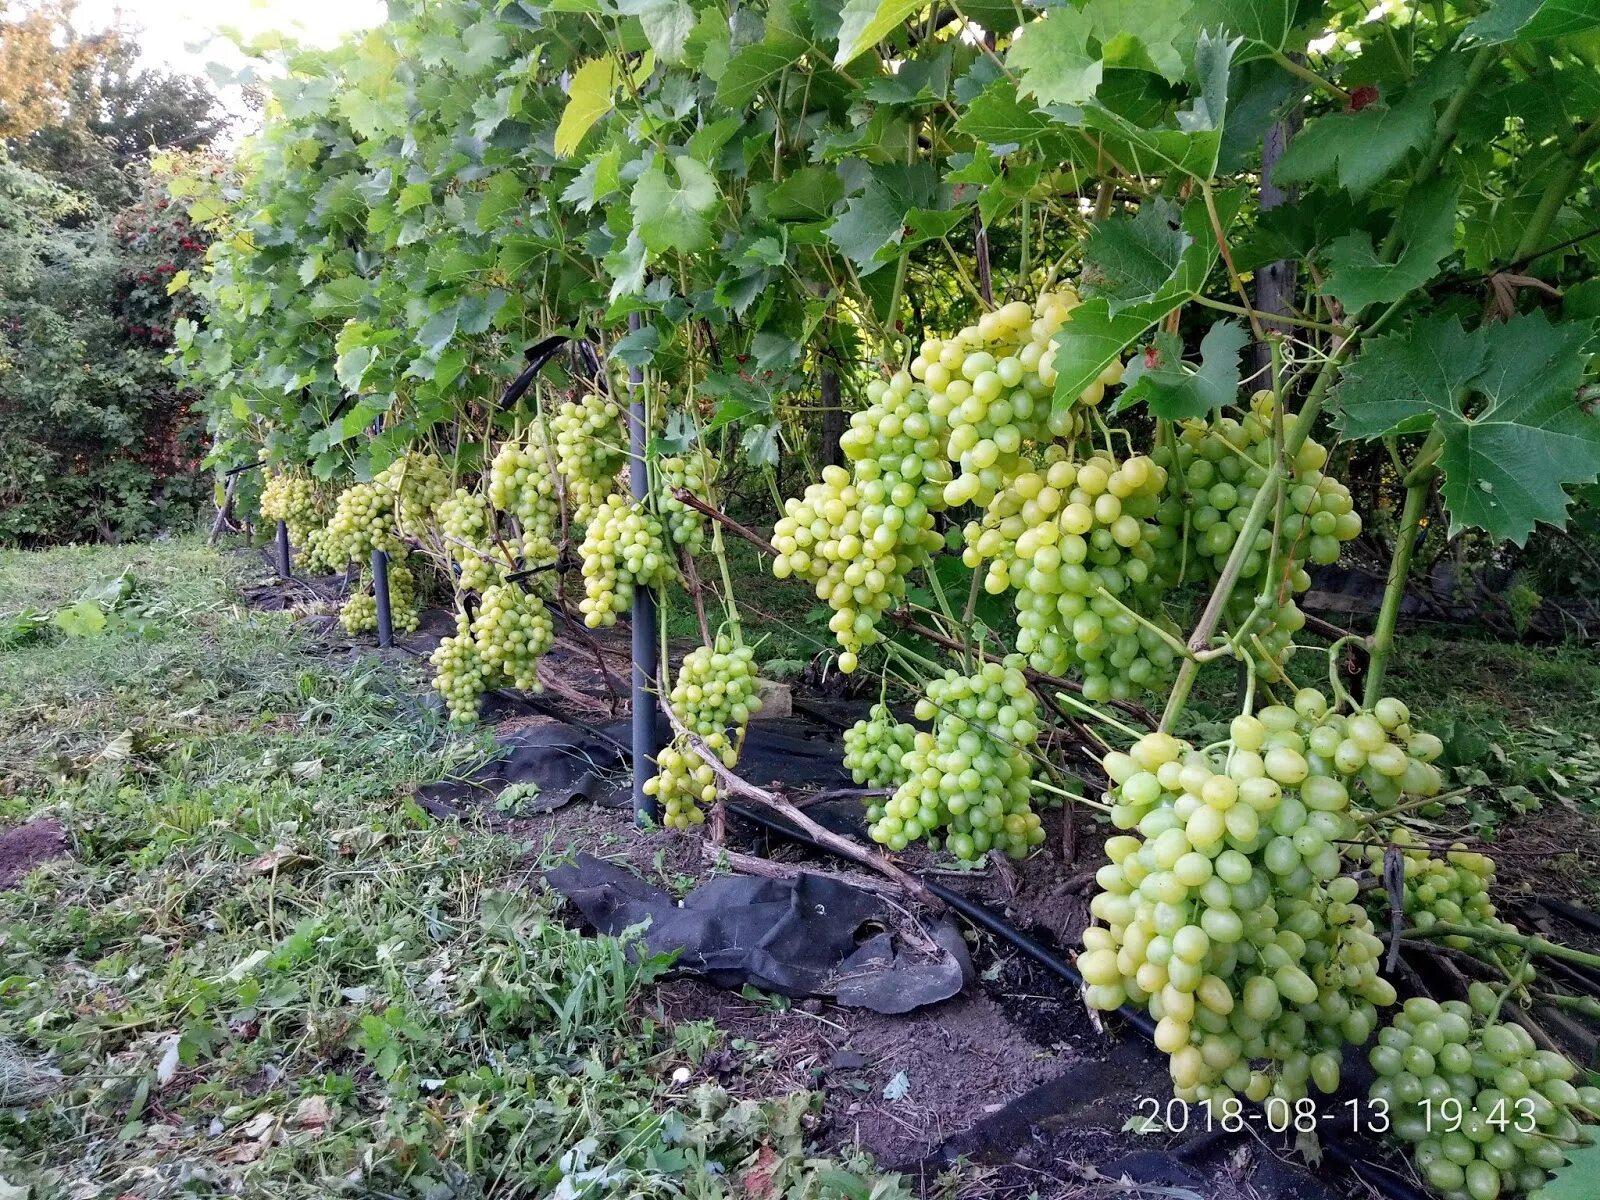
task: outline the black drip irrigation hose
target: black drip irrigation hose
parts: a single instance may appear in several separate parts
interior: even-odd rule
[[[1079,990],[1085,983],[1075,967],[1035,939],[1014,927],[994,910],[929,879],[908,871],[924,888],[971,923],[1023,953]],[[1389,1200],[1428,1200],[1427,1195],[1394,1171],[1370,1162],[1359,1148],[1349,1146],[1328,1131],[1318,1131],[1322,1150],[1333,1160]],[[779,837],[798,844],[820,854],[837,857],[837,853],[781,820],[739,804],[724,802],[728,812]],[[1148,1042],[1153,1041],[1155,1026],[1147,1014],[1125,1005],[1115,1012]]]

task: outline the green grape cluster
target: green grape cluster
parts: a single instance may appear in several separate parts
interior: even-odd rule
[[[483,592],[470,629],[477,648],[477,657],[484,667],[491,686],[501,681],[520,691],[537,692],[543,690],[537,674],[537,661],[555,642],[553,620],[540,595],[510,583],[488,586]]]
[[[327,514],[324,499],[313,480],[298,471],[269,472],[263,487],[259,504],[262,517],[269,521],[285,521],[292,545],[305,547],[315,532],[325,526]]]
[[[552,455],[540,426],[529,426],[523,437],[507,439],[500,445],[491,464],[488,481],[488,501],[493,508],[513,516],[520,532],[520,546],[523,565],[530,567],[551,563],[558,553],[560,518],[557,482],[552,469]]]
[[[657,754],[657,773],[645,782],[644,790],[660,803],[662,824],[668,828],[685,830],[705,822],[703,807],[715,803],[717,794],[714,770],[691,746],[686,738],[680,735]]]
[[[816,595],[834,610],[829,624],[843,650],[838,659],[841,672],[855,671],[861,649],[882,639],[877,626],[882,615],[905,595],[907,573],[944,544],[935,526],[935,513],[944,507],[943,488],[950,472],[941,447],[943,422],[930,413],[928,391],[903,371],[868,385],[869,407],[855,414],[839,445],[853,467],[825,467],[821,481],[808,487],[802,498],[785,501],[785,515],[774,525],[775,578],[797,577],[813,583]]]
[[[1440,923],[1507,931],[1515,927],[1501,920],[1490,895],[1495,877],[1495,861],[1485,854],[1474,852],[1459,843],[1441,855],[1429,851],[1406,827],[1398,826],[1389,835],[1389,844],[1401,847],[1403,866],[1402,907],[1409,926],[1426,930]],[[1386,889],[1371,890],[1368,903],[1375,920],[1385,920],[1390,910],[1390,900]],[[1387,846],[1376,843],[1365,848],[1372,875],[1383,879]],[[1462,951],[1479,952],[1482,947],[1469,937],[1455,936],[1442,939],[1444,943]]]
[[[754,649],[725,634],[719,634],[712,646],[699,646],[684,656],[668,698],[668,705],[679,722],[696,735],[731,768],[737,760],[739,741],[751,715],[760,709],[759,682],[754,663]],[[737,731],[732,739],[729,730]]]
[[[421,616],[417,603],[416,577],[406,565],[397,561],[391,563],[388,571],[392,628],[404,632],[414,632],[420,625]],[[360,587],[345,601],[338,618],[347,634],[354,635],[376,631],[378,624],[374,579],[369,570],[362,574]]]
[[[443,639],[429,658],[435,672],[433,686],[445,700],[451,721],[457,724],[469,723],[477,717],[481,695],[491,686],[492,670],[483,660],[472,632],[470,620],[465,613],[457,613],[456,634]]]
[[[1254,394],[1249,410],[1241,420],[1228,416],[1182,423],[1174,445],[1159,446],[1151,456],[1172,476],[1172,486],[1157,515],[1162,528],[1160,572],[1168,585],[1190,579],[1213,581],[1221,574],[1275,457],[1273,430],[1276,399],[1269,390]],[[1296,453],[1286,491],[1275,569],[1268,575],[1273,548],[1273,519],[1266,522],[1243,561],[1238,587],[1224,611],[1224,624],[1229,631],[1244,631],[1244,646],[1269,679],[1278,680],[1294,634],[1304,625],[1304,616],[1290,598],[1311,586],[1306,562],[1327,565],[1338,560],[1342,544],[1358,536],[1363,525],[1346,486],[1322,471],[1328,457],[1326,448],[1308,438]],[[1252,613],[1265,614],[1265,623],[1244,628]],[[1285,411],[1282,421],[1292,423],[1294,415]]]
[[[917,719],[932,722],[932,732],[915,732],[911,748],[900,758],[904,778],[869,829],[872,839],[899,852],[916,839],[944,834],[946,848],[957,860],[974,861],[990,849],[1001,849],[1014,858],[1022,858],[1045,837],[1038,816],[1031,809],[1032,760],[1029,754],[1040,736],[1035,701],[1024,675],[1020,656],[1010,656],[1004,664],[989,662],[969,677],[952,669],[929,683],[916,708]]]
[[[669,579],[670,563],[659,518],[643,508],[617,495],[608,495],[591,516],[580,551],[586,593],[579,606],[589,628],[614,625],[618,614],[629,609],[635,586],[658,587]]]
[[[1377,1010],[1395,1001],[1394,988],[1377,973],[1383,947],[1360,900],[1358,883],[1343,870],[1339,844],[1355,834],[1349,789],[1336,774],[1313,773],[1299,729],[1303,715],[1283,705],[1234,719],[1231,741],[1201,751],[1162,732],[1145,735],[1127,753],[1110,752],[1102,763],[1112,783],[1112,824],[1130,832],[1109,838],[1090,912],[1106,924],[1086,929],[1079,963],[1091,1007],[1109,1010],[1131,1001],[1157,1020],[1155,1043],[1168,1057],[1176,1097],[1217,1106],[1276,1096],[1289,1103],[1307,1095],[1309,1083],[1328,1093],[1338,1085],[1341,1046],[1364,1041],[1377,1026]]]
[[[1575,1086],[1575,1066],[1558,1052],[1539,1050],[1522,1025],[1496,1020],[1500,998],[1480,981],[1470,986],[1468,1002],[1412,997],[1381,1032],[1368,1057],[1376,1075],[1368,1098],[1387,1107],[1394,1136],[1409,1145],[1411,1157],[1423,1179],[1448,1200],[1491,1200],[1522,1192],[1537,1197],[1552,1172],[1566,1163],[1569,1148],[1583,1137],[1582,1122],[1600,1115],[1600,1088]]]
[[[483,495],[459,488],[436,506],[435,514],[447,554],[459,567],[459,585],[463,590],[481,592],[502,580],[512,564],[503,562],[494,538],[494,515]]]
[[[566,496],[573,507],[573,517],[581,523],[587,522],[612,492],[616,475],[626,461],[626,442],[621,423],[622,409],[615,401],[595,391],[585,391],[579,399],[564,401],[548,421],[555,447],[558,470],[564,479]]]
[[[1019,473],[964,530],[963,560],[976,570],[988,562],[983,584],[991,595],[1015,589],[1019,631],[1016,646],[1037,670],[1060,675],[1073,666],[1082,671],[1085,697],[1092,701],[1129,698],[1142,688],[1156,688],[1172,677],[1177,630],[1160,608],[1160,583],[1155,570],[1159,529],[1153,521],[1166,481],[1166,472],[1146,455],[1119,462],[1102,453],[1081,461],[1057,457],[1043,470]]]
[[[947,426],[946,458],[960,467],[944,488],[944,499],[953,507],[973,500],[983,507],[1025,466],[1028,446],[1081,435],[1085,428],[1082,410],[1101,403],[1106,389],[1121,379],[1121,363],[1115,363],[1079,397],[1079,404],[1056,409],[1052,403],[1055,381],[1053,337],[1068,320],[1078,298],[1069,290],[1041,295],[1033,305],[1018,301],[1006,304],[948,339],[928,338],[908,368],[912,377],[928,387],[930,416]]]
[[[1434,762],[1443,751],[1443,743],[1435,735],[1412,728],[1408,706],[1393,696],[1378,700],[1370,711],[1360,710],[1345,714],[1328,710],[1321,692],[1305,688],[1296,696],[1295,707],[1302,715],[1301,727],[1308,761],[1315,772],[1334,774],[1362,787],[1371,806],[1382,810],[1393,806],[1404,796],[1421,798],[1439,795],[1445,778]]]
[[[323,560],[343,566],[353,561],[368,562],[373,550],[380,549],[395,555],[402,549],[396,522],[394,496],[388,489],[374,482],[353,484],[339,495],[320,550]]]
[[[699,555],[705,547],[707,535],[707,519],[704,514],[680,500],[673,494],[676,489],[685,489],[704,503],[711,503],[710,485],[715,476],[717,464],[715,459],[704,453],[692,453],[686,456],[665,457],[653,463],[658,481],[658,503],[665,520],[667,531],[673,543],[684,548],[690,555]]]
[[[903,756],[914,748],[916,729],[914,725],[897,721],[886,704],[880,703],[870,708],[868,717],[855,723],[843,735],[844,750],[843,765],[851,772],[853,780],[859,785],[872,788],[897,788],[906,781],[906,772],[902,765]],[[883,813],[870,814],[870,820],[876,821]]]
[[[406,535],[419,536],[428,525],[437,506],[451,494],[449,476],[438,456],[429,452],[411,450],[374,476],[374,483],[394,496],[399,530]]]

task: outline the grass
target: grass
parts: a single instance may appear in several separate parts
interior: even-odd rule
[[[696,1024],[675,1033],[650,1017],[647,988],[664,963],[631,960],[617,939],[586,938],[566,928],[525,880],[540,866],[523,846],[480,829],[434,823],[410,801],[410,786],[471,765],[484,743],[450,731],[417,700],[420,683],[373,659],[335,661],[313,655],[286,616],[251,612],[235,601],[244,564],[185,541],[157,546],[0,555],[0,593],[6,608],[54,608],[127,567],[139,578],[133,616],[93,638],[55,635],[0,654],[0,733],[8,820],[51,814],[67,829],[72,855],[43,865],[0,899],[0,1087],[0,1184],[34,1187],[33,1197],[241,1195],[250,1197],[685,1196],[902,1197],[900,1181],[807,1155],[808,1094],[733,1104],[717,1085],[676,1083],[716,1035]],[[48,1096],[25,1096],[22,1086],[54,1078]]]

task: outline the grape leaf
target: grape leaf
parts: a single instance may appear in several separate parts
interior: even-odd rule
[[[1369,304],[1394,301],[1433,278],[1441,261],[1453,250],[1459,187],[1447,178],[1440,178],[1430,185],[1412,191],[1396,224],[1397,240],[1404,248],[1393,262],[1382,261],[1369,234],[1364,231],[1351,232],[1331,242],[1326,252],[1328,274],[1323,290],[1342,304],[1348,313],[1358,313]]]
[[[1514,40],[1528,41],[1571,36],[1600,27],[1600,3],[1595,0],[1495,0],[1491,7],[1473,20],[1461,34],[1462,45],[1496,45]]]
[[[1424,144],[1435,129],[1434,106],[1441,97],[1457,86],[1460,60],[1444,59],[1440,67],[1428,71],[1393,103],[1376,103],[1356,111],[1329,115],[1308,124],[1291,142],[1272,172],[1275,184],[1306,183],[1333,178],[1354,196],[1362,196],[1412,152]]]
[[[717,87],[716,102],[719,106],[736,109],[745,108],[759,92],[791,66],[800,60],[809,46],[804,39],[777,29],[769,29],[765,40],[743,47],[729,59]]]
[[[1584,1126],[1578,1135],[1588,1143],[1581,1148],[1568,1148],[1566,1164],[1555,1170],[1540,1192],[1544,1200],[1592,1200],[1594,1193],[1594,1179],[1600,1172],[1600,1127]]]
[[[573,73],[568,88],[568,101],[563,111],[554,136],[554,150],[559,155],[566,156],[575,153],[589,129],[611,109],[618,76],[615,62],[610,56],[586,61]]]
[[[693,253],[704,248],[710,240],[710,213],[719,198],[716,182],[710,170],[691,157],[682,156],[669,160],[679,180],[679,186],[672,185],[662,159],[657,157],[636,181],[630,198],[637,230],[646,248],[653,253],[675,250],[684,253]]]
[[[1193,240],[1183,229],[1180,208],[1168,198],[1157,197],[1141,205],[1133,216],[1115,216],[1095,222],[1084,244],[1080,283],[1085,297],[1104,297],[1111,316],[1126,306],[1152,300],[1177,271],[1183,254]]]
[[[875,45],[926,4],[922,0],[847,0],[841,10],[835,66],[843,67]]]
[[[618,11],[625,15],[638,17],[647,40],[661,62],[672,64],[682,61],[686,44],[696,25],[696,13],[686,0],[619,0]]]
[[[965,106],[955,126],[958,130],[993,147],[1031,145],[1051,124],[1049,117],[1018,99],[1015,83],[1009,77],[996,80]]]
[[[1134,357],[1123,377],[1124,389],[1117,403],[1118,412],[1141,400],[1153,416],[1173,420],[1202,417],[1236,397],[1240,381],[1240,355],[1249,339],[1243,327],[1232,321],[1213,324],[1200,344],[1201,366],[1190,372],[1182,361],[1182,341],[1175,334],[1158,333],[1150,350]]]
[[[1294,22],[1296,5],[1293,0],[1195,0],[1194,12],[1190,19],[1197,27],[1205,29],[1219,28],[1244,40],[1244,45],[1239,56],[1242,61],[1285,49]]]
[[[850,199],[844,210],[826,230],[829,240],[854,262],[864,277],[885,264],[877,255],[886,246],[899,244],[904,238],[909,215],[913,209],[938,209],[940,189],[936,172],[930,163],[882,166],[873,169],[861,194]]]
[[[1043,17],[1024,26],[1006,54],[1006,66],[1019,76],[1019,92],[1032,96],[1041,104],[1077,105],[1092,100],[1102,78],[1103,63],[1099,53],[1090,51],[1089,42],[1097,23],[1092,13],[1070,7],[1050,9]]]
[[[1054,339],[1056,379],[1053,404],[1059,410],[1074,404],[1081,393],[1130,345],[1156,323],[1200,292],[1218,257],[1218,246],[1203,200],[1197,196],[1188,203],[1183,216],[1183,229],[1190,241],[1171,276],[1148,302],[1131,304],[1112,314],[1105,297],[1093,297],[1078,306]],[[1216,195],[1217,216],[1226,230],[1244,201],[1242,188]]]
[[[1523,544],[1537,523],[1565,525],[1569,486],[1587,483],[1600,475],[1600,418],[1586,408],[1578,393],[1589,332],[1581,323],[1552,325],[1541,312],[1467,332],[1455,318],[1425,318],[1406,331],[1375,339],[1349,364],[1333,396],[1342,433],[1365,439],[1437,428],[1441,436],[1442,491],[1453,533],[1467,527],[1483,528],[1497,539]]]

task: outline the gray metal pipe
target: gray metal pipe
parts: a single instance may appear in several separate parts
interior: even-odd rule
[[[660,748],[657,736],[654,687],[659,669],[656,635],[657,604],[653,589],[640,586],[634,590],[632,614],[632,737],[633,805],[636,824],[658,821],[658,808],[655,798],[645,793],[645,784],[656,772],[655,756]],[[638,504],[648,499],[648,470],[646,457],[648,432],[642,370],[632,366],[629,371],[630,398],[629,417],[629,472],[632,497]],[[629,317],[630,332],[640,328],[640,318],[636,312]]]
[[[377,627],[377,642],[380,647],[389,649],[393,644],[393,633],[389,573],[389,561],[387,553],[380,549],[373,549],[371,560]]]

